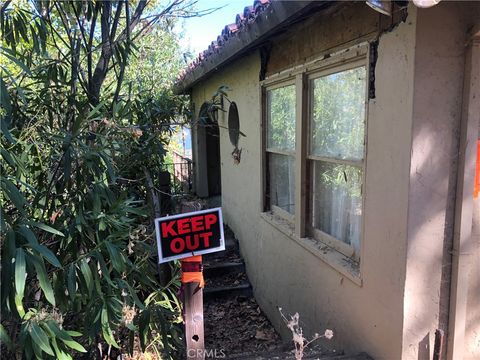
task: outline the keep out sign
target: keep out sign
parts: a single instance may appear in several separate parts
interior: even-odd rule
[[[206,210],[159,218],[155,219],[159,264],[177,259],[225,250],[222,214],[220,207]]]

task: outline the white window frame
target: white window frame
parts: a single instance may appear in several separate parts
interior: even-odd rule
[[[293,229],[293,235],[297,238],[311,238],[330,247],[359,264],[365,241],[365,199],[368,127],[368,109],[370,68],[369,45],[365,43],[340,51],[328,57],[323,57],[292,69],[287,70],[269,77],[261,83],[262,125],[263,182],[263,200],[262,209],[289,221]],[[351,160],[339,160],[310,155],[311,99],[311,82],[315,79],[335,73],[357,68],[364,66],[366,71],[364,135],[363,159],[359,161]],[[360,242],[360,251],[356,251],[352,246],[318,229],[313,228],[311,224],[311,214],[307,214],[307,210],[311,213],[314,209],[307,209],[312,207],[312,192],[307,189],[313,187],[307,173],[307,162],[311,162],[313,167],[313,161],[320,161],[338,163],[360,167],[362,172],[362,212]],[[294,82],[296,86],[296,104],[295,165],[296,169],[295,186],[295,213],[293,217],[286,211],[273,206],[270,210],[267,201],[266,185],[268,181],[266,169],[266,159],[268,150],[266,146],[266,138],[268,115],[266,96],[268,90],[293,84]]]

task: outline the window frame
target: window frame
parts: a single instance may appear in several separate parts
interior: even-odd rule
[[[265,105],[264,108],[265,130],[263,131],[264,135],[264,152],[263,150],[265,161],[265,178],[267,173],[269,165],[268,154],[275,154],[294,158],[296,165],[297,158],[296,153],[297,133],[295,128],[295,147],[294,151],[282,150],[268,147],[268,128],[270,117],[268,103],[268,91],[274,90],[294,85],[296,83],[290,79],[286,81],[277,82],[269,86],[264,87],[264,101]],[[275,205],[270,204],[268,199],[269,195],[265,187],[264,194],[264,211],[269,211],[292,224],[295,220],[295,215]],[[296,117],[298,112],[298,107],[295,101],[295,111]],[[295,87],[295,93],[298,91]],[[295,193],[293,198],[296,199]],[[294,205],[296,210],[296,202]]]
[[[370,45],[366,42],[340,51],[327,57],[323,56],[305,64],[273,75],[260,82],[260,94],[262,118],[262,161],[263,181],[262,212],[266,214],[278,215],[283,219],[287,219],[292,227],[293,231],[292,235],[299,239],[307,238],[328,246],[353,261],[359,268],[365,242],[365,218],[366,180],[368,137],[368,115],[370,76]],[[341,159],[310,155],[310,132],[312,125],[312,83],[315,79],[344,71],[349,70],[364,66],[366,73],[363,159],[361,160]],[[310,168],[315,161],[322,161],[327,163],[342,164],[358,167],[362,170],[361,200],[362,212],[360,236],[360,251],[355,251],[354,247],[312,226],[312,218],[313,208],[312,204],[313,188]],[[295,185],[295,216],[286,218],[282,211],[291,215],[283,209],[269,209],[267,194],[267,184],[269,180],[267,176],[267,132],[268,126],[267,91],[294,83],[296,86],[296,121],[295,144],[295,166],[296,170]]]
[[[318,69],[307,74],[308,92],[308,99],[307,142],[307,156],[301,161],[306,161],[311,163],[318,162],[345,165],[360,168],[362,172],[361,199],[362,215],[360,237],[360,248],[362,247],[364,235],[364,215],[365,193],[367,143],[368,105],[369,84],[368,79],[369,70],[366,53],[365,55],[342,64],[338,66],[330,67],[326,69]],[[327,157],[310,154],[311,150],[311,135],[313,118],[312,114],[313,106],[313,81],[320,78],[361,67],[365,68],[366,76],[364,94],[365,92],[364,113],[363,155],[361,160],[343,159],[336,157]],[[354,247],[331,235],[315,227],[311,224],[313,219],[312,198],[314,193],[314,189],[308,192],[308,200],[310,204],[309,213],[305,221],[307,221],[306,230],[307,235],[332,247],[344,255],[358,262],[360,261],[360,251],[356,251]],[[310,178],[305,180],[311,184],[314,180]]]

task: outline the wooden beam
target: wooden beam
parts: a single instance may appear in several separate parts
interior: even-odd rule
[[[306,75],[303,73],[297,75],[295,80],[296,88],[296,144],[295,149],[296,153],[295,160],[295,168],[296,172],[295,177],[295,234],[300,238],[305,237],[306,219],[307,184],[306,173],[306,167],[307,143],[308,137],[307,133],[308,109],[308,80]]]

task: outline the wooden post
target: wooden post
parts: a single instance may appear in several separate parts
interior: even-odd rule
[[[193,359],[197,360],[205,358],[204,331],[203,300],[203,279],[201,271],[201,256],[187,258],[182,260],[182,284],[184,288],[184,310],[185,332],[187,359]],[[198,282],[192,282],[189,276],[202,277]]]
[[[184,285],[185,287],[185,330],[187,354],[187,359],[205,359],[204,331],[203,304],[203,289],[199,288],[197,283],[188,283]]]

